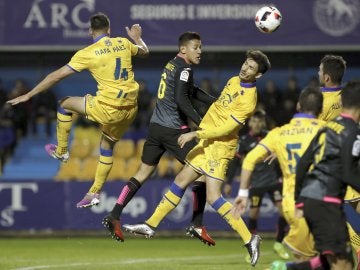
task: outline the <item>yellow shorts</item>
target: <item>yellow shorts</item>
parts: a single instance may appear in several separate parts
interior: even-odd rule
[[[299,254],[303,256],[312,257],[316,255],[317,253],[315,249],[315,245],[313,237],[310,231],[306,222],[305,218],[295,218],[295,203],[293,198],[285,196],[282,201],[283,211],[284,217],[289,225],[289,231],[283,240],[284,244],[288,246],[293,252]]]
[[[360,193],[353,189],[352,187],[348,186],[345,196],[344,201],[347,202],[347,203],[360,201]]]
[[[117,141],[120,139],[134,120],[136,116],[137,112],[137,106],[126,106],[117,108],[113,106],[104,103],[98,100],[96,96],[86,95],[85,98],[85,114],[86,118],[97,123],[101,124],[101,128],[102,132],[111,138],[112,140]]]
[[[193,168],[198,172],[219,180],[224,181],[229,161],[234,157],[236,150],[237,144],[237,140],[235,139],[228,141],[202,140],[190,151],[186,157],[186,163]]]

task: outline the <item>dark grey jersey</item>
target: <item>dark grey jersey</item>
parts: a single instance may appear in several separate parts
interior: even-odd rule
[[[156,123],[162,126],[177,129],[181,129],[188,125],[187,118],[190,118],[197,126],[201,121],[201,117],[192,105],[191,100],[197,90],[194,86],[193,75],[193,71],[190,65],[186,63],[184,59],[178,56],[167,63],[162,74],[158,90],[158,98],[150,122],[152,123]]]

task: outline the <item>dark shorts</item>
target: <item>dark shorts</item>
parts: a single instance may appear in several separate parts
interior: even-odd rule
[[[322,254],[329,254],[346,257],[349,251],[351,255],[351,247],[349,243],[349,238],[345,215],[342,204],[329,203],[314,199],[306,198],[304,202],[304,216],[311,232],[313,234],[315,242],[315,249]]]
[[[270,199],[273,203],[282,201],[282,185],[283,184],[280,183],[266,187],[260,187],[250,188],[249,192],[250,208],[256,208],[261,206],[262,200],[266,193],[269,194]]]
[[[149,133],[147,138],[145,142],[142,154],[142,162],[149,165],[158,165],[159,161],[163,154],[167,151],[183,164],[186,156],[191,149],[197,144],[195,140],[193,140],[185,144],[184,148],[179,148],[177,141],[180,135],[192,131],[189,129],[175,129],[164,127],[160,125],[154,123],[150,123],[149,128]]]

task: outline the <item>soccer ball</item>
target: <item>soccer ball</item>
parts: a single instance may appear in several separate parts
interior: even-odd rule
[[[271,33],[277,30],[281,24],[282,16],[279,10],[276,8],[272,6],[266,6],[261,8],[256,12],[255,19],[255,24],[256,26],[261,32],[266,33]]]

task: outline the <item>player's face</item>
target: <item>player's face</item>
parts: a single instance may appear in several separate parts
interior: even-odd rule
[[[320,64],[318,73],[319,81],[320,85],[324,85],[325,83],[325,77],[323,71],[323,64]]]
[[[243,64],[240,71],[239,76],[242,82],[252,82],[256,80],[258,75],[259,75],[258,70],[258,65],[253,59],[249,58],[247,58]]]
[[[255,117],[251,117],[249,122],[249,126],[251,130],[254,134],[259,134],[265,127],[265,121],[262,119]]]
[[[192,64],[199,64],[200,62],[200,57],[202,52],[201,47],[201,41],[195,39],[188,42],[187,42],[185,46],[182,46],[180,50],[181,52],[184,56],[187,61],[188,62]]]

